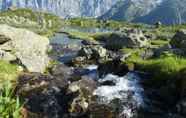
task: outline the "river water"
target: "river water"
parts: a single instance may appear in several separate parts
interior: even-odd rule
[[[101,85],[92,93],[97,96],[98,96],[97,102],[101,104],[106,104],[112,106],[117,106],[118,110],[118,116],[121,118],[135,118],[140,108],[145,107],[144,98],[145,100],[144,90],[140,83],[141,78],[135,73],[129,73],[121,77],[117,75],[113,75],[112,73],[106,75],[102,78],[99,78],[97,68],[99,67],[96,65],[90,65],[85,68],[86,72],[85,74],[89,76],[98,82]],[[66,34],[62,33],[58,33],[52,38],[51,43],[53,45],[57,45],[61,46],[64,50],[63,55],[57,60],[61,62],[63,62],[62,63],[75,57],[78,51],[82,45],[81,40],[77,39],[73,39],[69,38]],[[76,30],[84,32],[94,33],[99,32],[109,32],[111,31],[95,28],[97,29],[93,29],[77,28],[79,27],[74,28],[70,27],[63,28],[64,32],[66,30]],[[111,82],[112,84],[113,85],[109,85],[101,84],[105,82]],[[116,103],[113,101],[117,101]]]

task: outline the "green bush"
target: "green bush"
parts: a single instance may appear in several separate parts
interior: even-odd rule
[[[1,86],[0,93],[0,118],[21,118],[21,113],[20,113],[22,106],[22,104],[20,102],[19,97],[14,97],[13,94],[14,90],[12,84],[8,81],[4,82]]]

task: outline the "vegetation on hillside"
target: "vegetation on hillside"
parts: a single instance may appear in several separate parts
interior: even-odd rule
[[[14,10],[9,10],[1,12],[0,13],[0,23],[11,25],[11,26],[25,28],[40,34],[43,35],[51,36],[54,32],[59,30],[59,28],[61,28],[62,21],[61,20],[59,17],[51,14],[50,13],[38,12],[28,9],[18,9]]]
[[[106,20],[102,20],[87,18],[71,18],[73,19],[66,20],[65,23],[66,26],[78,26],[84,28],[84,27],[89,28],[101,28],[110,29],[114,31],[114,30],[119,31],[117,30],[123,31],[126,29],[130,28],[134,28],[141,29],[145,34],[154,36],[157,41],[153,41],[152,44],[163,43],[164,43],[168,42],[179,29],[183,29],[186,28],[186,24],[177,25],[173,25],[165,26],[167,25],[162,25],[159,27],[158,28],[154,25],[149,25],[137,23],[132,23],[120,21]],[[97,33],[92,35],[88,34],[90,33],[86,33],[79,31],[66,31],[69,35],[75,38],[79,38],[84,37],[81,39],[86,39],[84,38],[91,39],[98,39],[94,36],[100,36],[107,35],[106,33],[97,35]]]
[[[98,27],[98,28],[100,27],[114,29],[118,29],[123,27],[138,28],[148,27],[149,25],[142,24],[138,23],[131,23],[122,21],[118,22],[120,21],[108,20],[103,20],[88,18],[73,18],[71,19],[70,19],[66,21],[65,20],[66,25],[78,26],[83,27]]]

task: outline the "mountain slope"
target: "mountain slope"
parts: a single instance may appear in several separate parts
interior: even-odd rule
[[[120,1],[115,4],[109,11],[99,18],[104,19],[109,19],[120,20],[131,21],[139,17],[146,15],[159,5],[162,2],[159,0],[127,0],[123,1]]]
[[[186,0],[167,0],[165,1],[159,6],[147,15],[136,19],[134,21],[140,22],[149,23],[151,24],[155,22],[160,21],[164,24],[178,24],[185,23],[186,21]]]
[[[154,24],[155,22],[160,21],[164,24],[178,24],[185,23],[186,21],[186,0],[128,0],[124,1],[117,2],[110,10],[100,17],[102,19],[107,19],[122,20],[136,22],[141,22],[150,24]]]
[[[21,8],[31,8],[35,10],[41,10],[48,11],[57,15],[64,17],[96,17],[102,15],[112,7],[117,1],[118,0],[0,0],[1,9],[4,10],[10,7],[11,6],[15,6]]]

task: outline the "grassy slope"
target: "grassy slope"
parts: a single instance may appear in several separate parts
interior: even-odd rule
[[[12,26],[24,28],[29,29],[33,31],[42,35],[44,35],[51,36],[55,31],[59,30],[60,27],[61,29],[61,25],[62,23],[60,18],[54,15],[48,13],[38,12],[33,11],[29,9],[18,9],[16,10],[11,10],[5,11],[0,13],[0,18],[3,17],[5,17],[5,20],[0,21],[0,23],[3,23],[8,24]],[[23,22],[18,19],[16,22],[17,23],[6,20],[6,19],[10,18],[11,19],[15,19],[15,17],[22,17],[26,19],[27,19],[33,23],[34,24],[29,24],[27,21]],[[44,20],[43,21],[45,22],[40,22],[39,24],[39,19],[42,19],[38,16],[42,16]]]
[[[104,28],[116,30],[126,28],[138,28],[148,33],[149,34],[155,35],[157,36],[157,40],[159,40],[157,43],[159,42],[160,44],[160,40],[161,40],[170,39],[175,33],[177,31],[180,29],[184,29],[186,28],[186,24],[179,25],[163,26],[159,27],[161,28],[155,28],[152,26],[147,25],[138,23],[139,24],[133,23],[131,23],[119,21],[111,21],[113,20],[108,21],[104,21],[93,19],[88,18],[86,19],[79,18],[75,18],[65,21],[66,25],[70,25],[84,27],[95,27],[100,28],[98,27]],[[83,35],[84,35],[86,38],[88,34],[85,33],[83,34],[80,32],[69,32],[71,31],[67,32],[74,37],[78,36],[80,33],[82,38]],[[161,42],[163,42],[162,40]]]

